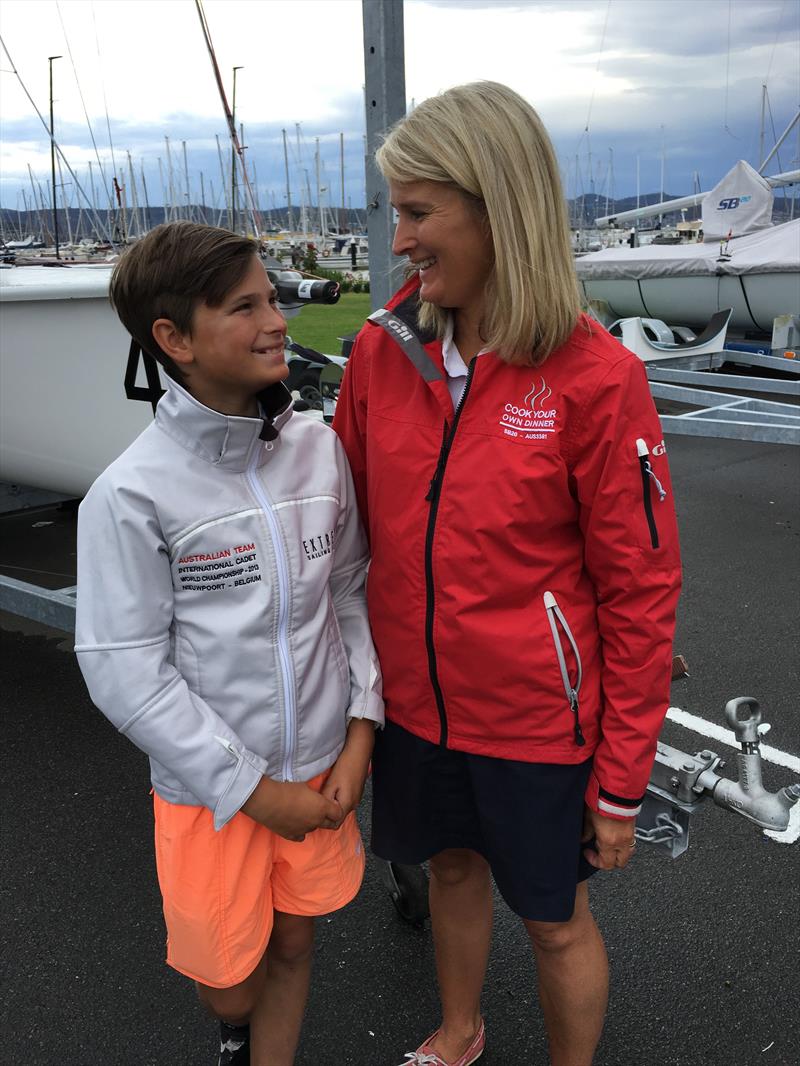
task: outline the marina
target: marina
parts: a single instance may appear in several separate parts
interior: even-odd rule
[[[202,3],[195,3],[228,131],[196,170],[170,128],[159,163],[162,207],[154,209],[154,176],[130,150],[98,200],[92,161],[71,168],[54,135],[53,61],[50,56],[50,189],[34,175],[3,223],[0,275],[0,635],[3,646],[7,799],[0,831],[4,852],[1,1022],[14,1060],[38,1066],[202,1066],[217,1061],[216,1028],[199,1006],[191,984],[164,964],[164,928],[154,862],[152,802],[147,760],[91,703],[73,651],[77,505],[95,478],[152,420],[161,373],[128,336],[108,303],[108,282],[118,253],[163,218],[212,222],[253,236],[289,320],[311,303],[332,305],[349,285],[379,308],[395,286],[399,262],[390,252],[394,213],[373,165],[379,137],[406,109],[402,3],[364,0],[364,67],[357,63],[355,107],[367,132],[355,136],[359,210],[350,209],[345,134],[320,131],[313,150],[277,122],[268,144],[280,163],[270,185],[256,175],[271,166],[255,121],[246,132],[237,103],[237,65],[230,104]],[[794,208],[800,175],[796,154],[772,180],[762,174],[800,118],[766,145],[769,99],[764,76],[755,187],[769,200],[749,227],[737,225],[751,188],[702,194],[665,200],[665,134],[661,125],[661,202],[639,208],[639,155],[636,159],[636,199],[615,197],[613,151],[602,168],[588,138],[607,31],[614,64],[634,49],[608,0],[593,27],[601,46],[579,155],[564,164],[576,267],[586,311],[643,359],[665,433],[681,539],[684,577],[674,649],[678,665],[631,864],[591,879],[592,907],[608,946],[612,978],[609,1014],[593,1066],[797,1066],[800,1037],[796,960],[800,957],[800,661],[796,653],[800,621],[800,221]],[[395,1066],[439,1021],[431,926],[417,896],[368,851],[364,886],[352,905],[319,919],[311,996],[295,1066]],[[549,1060],[528,938],[495,889],[494,938],[482,1008],[487,1028],[486,1066],[545,1066]],[[342,352],[286,347],[297,417],[332,418],[350,340]],[[300,105],[300,90],[317,72],[263,65],[263,41],[249,59],[264,109]],[[442,38],[439,4],[405,4],[416,41]],[[313,26],[325,46],[326,81],[315,106],[336,115],[331,56],[344,71],[344,49]],[[167,28],[177,6],[166,4],[159,33],[176,40],[186,18]],[[369,780],[358,818],[368,844],[372,792]],[[220,46],[226,71],[247,45],[239,18],[235,54]],[[726,134],[732,29],[729,9],[725,95]],[[506,32],[502,57],[510,70],[517,42]],[[559,22],[559,34],[578,49],[576,27]],[[519,33],[525,65],[538,38]],[[490,38],[472,29],[484,55],[491,55]],[[486,4],[489,16],[500,22],[505,5]],[[769,66],[781,41],[782,6]],[[639,228],[648,213],[659,228]],[[321,26],[327,5],[314,5]]]

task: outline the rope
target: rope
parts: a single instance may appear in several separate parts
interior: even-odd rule
[[[263,228],[260,216],[255,204],[255,200],[244,163],[242,150],[236,130],[233,116],[229,106],[212,42],[210,32],[202,4],[202,0],[195,0],[196,7],[207,47],[226,119],[232,144],[240,166],[245,187],[255,236],[259,237]]]
[[[111,246],[116,246],[108,229],[96,211],[74,172],[50,128],[36,105],[18,71],[7,47],[0,34],[0,44],[8,59],[21,87],[42,124],[55,150],[74,181],[76,186],[87,205],[92,206],[92,212],[99,230],[105,235]]]
[[[95,14],[94,3],[92,2],[91,7],[92,17],[95,35],[95,39],[101,78],[101,82],[109,143],[114,174],[117,173],[107,100],[103,66],[99,43]],[[101,165],[101,175],[109,197],[109,210],[113,212],[113,197],[110,186],[107,182],[104,172]]]
[[[596,91],[600,65],[604,50],[604,46],[611,4],[611,0],[607,0],[607,5],[605,14],[600,46],[595,71],[595,76],[584,132],[588,134]]]
[[[105,179],[97,145],[83,95],[69,41],[59,2],[56,0],[56,5],[68,54],[72,67],[81,102],[89,131],[99,169],[105,183]]]

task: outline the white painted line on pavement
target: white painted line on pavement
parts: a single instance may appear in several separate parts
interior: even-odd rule
[[[721,742],[733,748],[741,750],[735,735],[732,731],[675,707],[669,707],[666,718],[695,732]],[[800,758],[768,745],[760,744],[761,757],[766,761],[786,768],[800,775]],[[789,825],[785,831],[777,832],[770,830],[763,830],[764,835],[781,843],[793,843],[800,838],[800,803],[796,803],[790,812]]]
[[[741,750],[733,731],[724,728],[676,707],[670,707],[667,712],[667,718],[698,733],[721,741],[729,746]],[[787,768],[800,774],[800,758],[765,744],[760,744],[761,755],[764,760]]]

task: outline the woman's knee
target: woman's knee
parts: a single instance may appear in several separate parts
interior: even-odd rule
[[[489,878],[489,867],[485,860],[476,852],[466,849],[448,849],[432,857],[430,861],[431,878],[444,887],[457,887],[469,882],[477,884],[487,882]]]
[[[597,929],[588,904],[588,896],[585,883],[578,886],[573,914],[566,922],[551,922],[523,920],[533,946],[537,951],[552,952],[563,951],[593,935]]]

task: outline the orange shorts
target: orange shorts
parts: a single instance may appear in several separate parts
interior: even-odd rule
[[[363,878],[365,856],[354,812],[350,813],[337,831],[319,829],[307,835],[302,842],[290,842],[240,812],[219,831],[214,831],[212,814],[206,807],[171,804],[154,794],[156,864],[167,929],[167,963],[187,976],[209,986],[224,988],[239,984],[253,971],[265,951],[272,930],[274,909],[294,915],[315,916],[341,908],[356,896]],[[319,791],[328,773],[323,773],[307,783]]]

